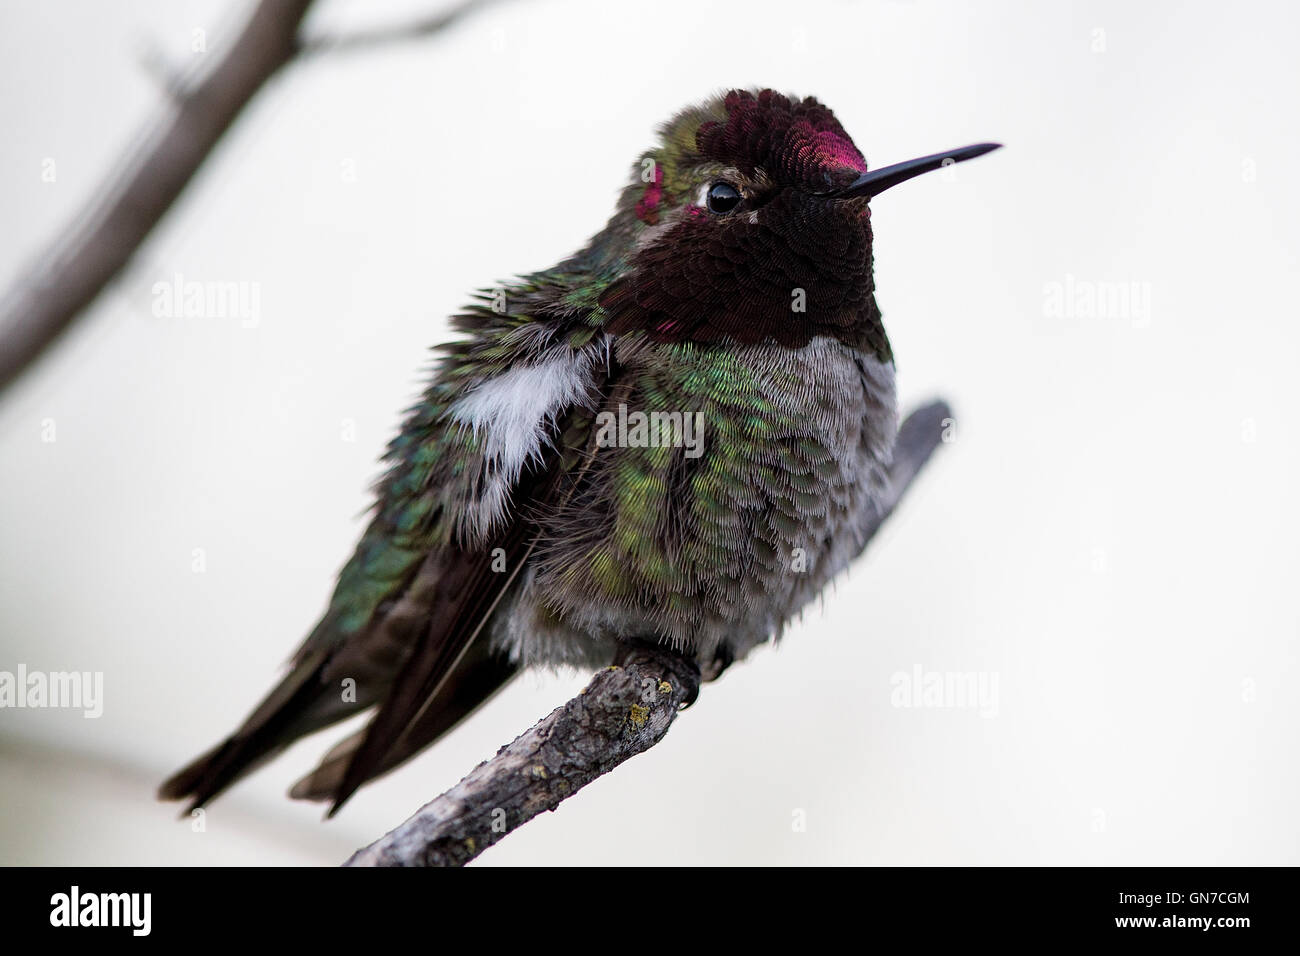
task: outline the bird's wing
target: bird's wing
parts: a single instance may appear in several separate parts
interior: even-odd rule
[[[293,658],[291,671],[231,737],[166,781],[159,794],[168,799],[192,798],[196,807],[300,737],[377,704],[378,710],[359,743],[341,745],[351,753],[340,774],[340,746],[325,759],[336,761],[326,777],[335,781],[333,813],[361,784],[425,746],[505,682],[515,672],[508,664],[468,653],[524,563],[531,543],[530,511],[555,491],[578,456],[556,439],[594,406],[606,382],[606,346],[589,333],[567,338],[542,325],[493,316],[469,341],[452,346],[420,403],[414,407],[385,457],[390,467],[379,485],[376,513],[340,578],[326,614]],[[319,796],[310,784],[301,795]]]
[[[517,674],[519,665],[491,651],[488,641],[480,639],[471,643],[463,657],[448,674],[442,685],[398,742],[390,747],[370,779],[380,776],[426,748],[489,700]],[[313,801],[333,800],[355,755],[367,737],[367,727],[338,742],[322,759],[319,765],[295,784],[289,793],[293,798]]]

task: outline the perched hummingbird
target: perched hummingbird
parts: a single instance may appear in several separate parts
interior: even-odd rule
[[[607,666],[626,640],[663,641],[694,659],[706,680],[769,639],[859,553],[883,496],[898,424],[893,356],[874,295],[869,199],[912,176],[998,148],[982,143],[872,171],[831,111],[815,99],[738,89],[684,110],[660,129],[659,143],[636,164],[610,221],[581,251],[552,268],[485,291],[453,323],[464,339],[444,347],[431,382],[388,448],[372,520],[341,574],[325,614],[294,656],[288,674],[232,736],[165,782],[159,795],[200,805],[302,736],[374,706],[368,727],[336,745],[290,795],[333,801],[333,814],[358,787],[424,749],[527,666]]]

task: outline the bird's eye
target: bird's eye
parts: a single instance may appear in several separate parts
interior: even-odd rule
[[[742,197],[738,189],[729,183],[720,181],[713,184],[708,189],[706,198],[708,210],[718,214],[724,214],[733,210],[740,202]]]

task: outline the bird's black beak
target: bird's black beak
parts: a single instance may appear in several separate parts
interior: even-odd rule
[[[835,193],[836,198],[873,197],[893,186],[924,173],[952,163],[965,161],[985,154],[1001,147],[999,143],[980,143],[907,161],[867,172],[842,191]]]

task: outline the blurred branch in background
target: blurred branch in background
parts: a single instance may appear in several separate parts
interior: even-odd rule
[[[701,676],[695,662],[656,644],[630,644],[617,665],[597,673],[580,695],[558,708],[384,837],[353,855],[345,866],[461,866],[543,811],[552,810],[587,784],[662,740],[681,707],[695,700]],[[860,543],[864,548],[891,513],[943,438],[952,413],[944,402],[934,402],[911,413],[900,429],[890,473],[890,493],[882,500],[879,515]]]
[[[441,31],[472,10],[481,9],[500,0],[463,0],[448,10],[409,22],[340,34],[328,34],[301,39],[298,51],[305,56],[325,52],[361,51],[397,42],[423,38]]]
[[[301,54],[374,47],[384,42],[429,37],[492,0],[467,0],[442,13],[402,25],[350,35],[299,38],[300,24],[314,0],[260,0],[240,34],[214,67],[191,86],[168,79],[166,112],[146,130],[134,151],[66,230],[36,258],[29,273],[19,277],[0,301],[0,393],[49,347],[123,270],[199,170],[233,122],[271,77]]]

